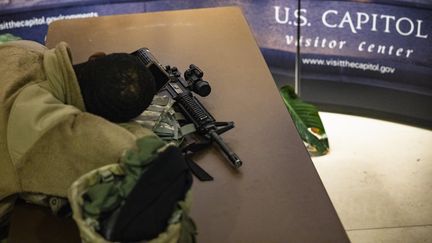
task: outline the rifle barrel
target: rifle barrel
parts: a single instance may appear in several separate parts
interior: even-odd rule
[[[211,131],[210,134],[212,140],[216,142],[222,150],[229,160],[231,165],[235,168],[239,168],[242,164],[242,162],[238,156],[229,148],[223,140],[215,131]]]

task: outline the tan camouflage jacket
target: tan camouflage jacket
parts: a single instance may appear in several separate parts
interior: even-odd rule
[[[18,41],[0,45],[0,123],[0,227],[6,219],[18,194],[43,194],[66,197],[69,186],[80,176],[92,170],[108,164],[116,163],[124,150],[133,147],[137,137],[154,135],[150,130],[141,128],[138,124],[132,124],[122,127],[99,117],[86,112],[72,65],[71,55],[67,43],[60,43],[53,49],[49,50],[38,43],[26,41]]]

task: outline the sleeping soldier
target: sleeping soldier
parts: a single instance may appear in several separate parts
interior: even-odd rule
[[[85,174],[106,165],[118,163],[126,150],[137,150],[136,142],[139,138],[146,147],[137,149],[154,156],[144,156],[149,162],[160,160],[160,154],[165,154],[161,147],[168,147],[152,131],[144,128],[130,120],[140,114],[149,106],[155,93],[155,86],[152,74],[134,56],[124,53],[118,53],[92,58],[81,64],[73,65],[69,48],[66,43],[60,43],[53,49],[49,49],[37,43],[28,41],[15,41],[0,45],[0,57],[2,61],[0,65],[0,224],[0,240],[7,237],[9,219],[16,199],[20,197],[31,199],[43,195],[65,198],[72,183]],[[181,160],[177,147],[173,149],[176,157],[164,156],[165,160]]]

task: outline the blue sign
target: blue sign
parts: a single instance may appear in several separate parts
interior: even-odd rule
[[[43,43],[48,24],[55,20],[94,17],[106,15],[224,6],[235,5],[241,7],[268,64],[279,83],[292,83],[296,48],[300,47],[302,79],[329,82],[348,83],[389,89],[421,95],[428,103],[432,101],[432,3],[427,0],[418,0],[412,1],[398,0],[352,1],[302,0],[300,9],[296,0],[270,0],[266,1],[238,0],[225,0],[177,1],[171,0],[137,1],[80,0],[52,1],[19,1],[15,4],[13,0],[5,4],[0,1],[0,33],[10,33],[25,39],[35,40]],[[432,114],[432,108],[423,108],[424,112]],[[296,35],[300,27],[300,36]]]

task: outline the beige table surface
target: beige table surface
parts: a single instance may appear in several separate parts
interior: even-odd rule
[[[239,8],[233,7],[176,11],[114,16],[54,22],[49,27],[46,43],[48,47],[54,47],[59,41],[67,41],[70,45],[75,63],[85,61],[89,55],[97,51],[112,52],[130,52],[147,46],[163,65],[176,65],[182,72],[191,63],[198,65],[204,72],[212,87],[212,93],[207,98],[199,98],[218,121],[235,121],[236,128],[222,135],[227,144],[244,160],[243,166],[237,171],[231,168],[216,148],[210,149],[196,156],[196,161],[216,179],[212,182],[194,181],[192,215],[198,226],[199,233],[198,240],[205,243],[219,242],[349,242],[345,232],[307,152],[279,95],[275,84],[244,17]]]

